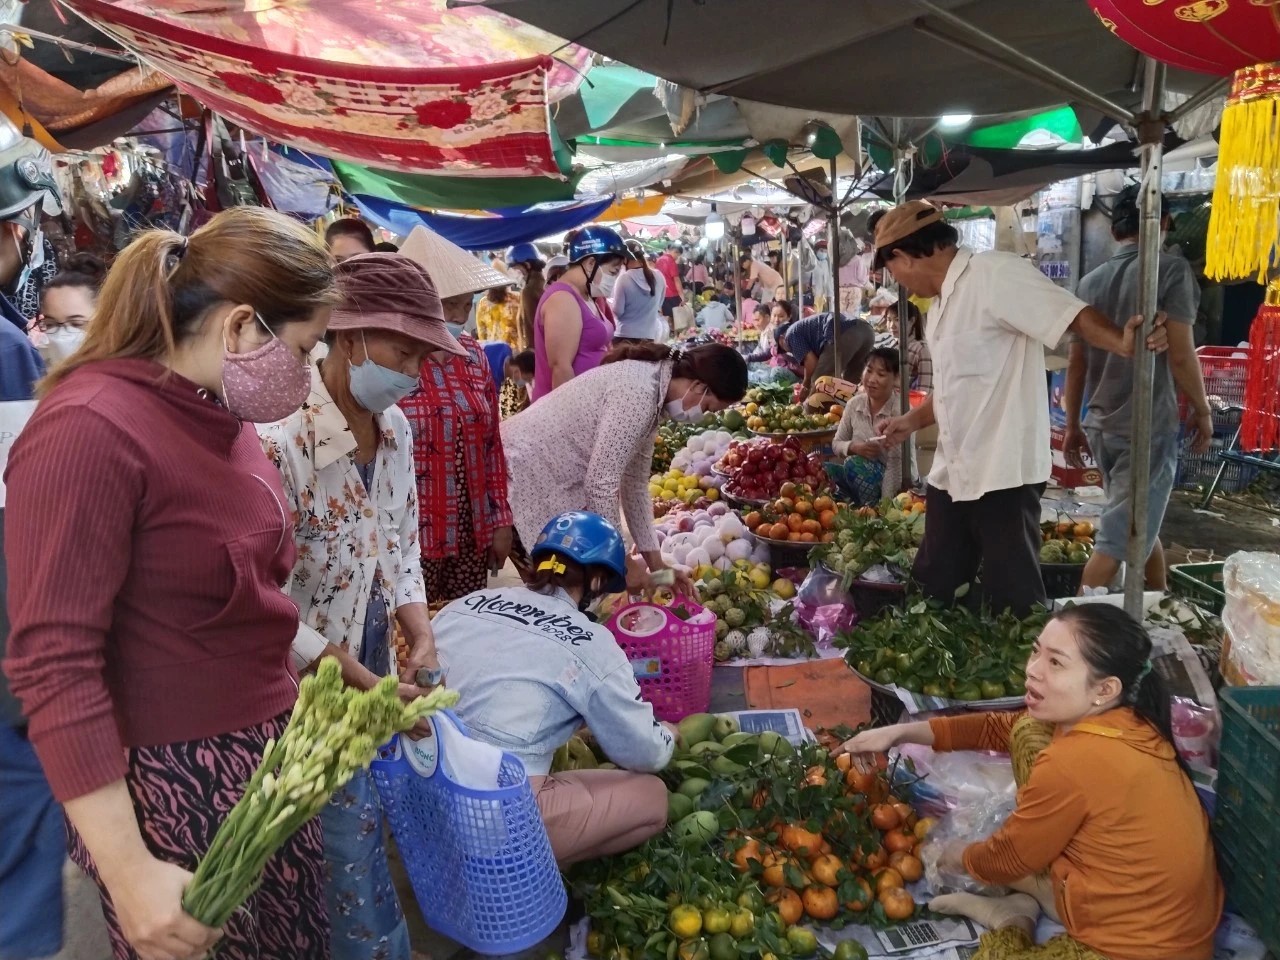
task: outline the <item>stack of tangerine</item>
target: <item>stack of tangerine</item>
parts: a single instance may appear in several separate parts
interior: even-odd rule
[[[797,543],[829,543],[835,539],[834,529],[837,508],[843,507],[829,496],[802,492],[792,483],[782,485],[778,498],[760,509],[743,514],[743,522],[755,535],[770,540]]]
[[[881,841],[869,854],[857,847],[847,861],[836,854],[828,837],[839,842],[849,828],[841,813],[831,814],[821,832],[809,830],[803,823],[775,824],[769,833],[778,837],[776,846],[749,835],[730,846],[729,858],[740,872],[759,872],[760,883],[770,891],[766,898],[789,926],[805,916],[817,921],[835,920],[842,908],[853,914],[862,914],[878,901],[887,919],[895,921],[910,919],[917,906],[905,887],[924,875],[918,849],[934,823],[930,818],[918,818],[911,806],[889,793],[888,781],[882,770],[868,769],[846,753],[836,758],[835,769],[844,778],[847,791],[867,798],[869,806],[857,810],[859,816],[867,814]],[[825,785],[830,770],[823,766],[813,766],[806,771],[805,784]],[[767,801],[763,789],[752,805],[758,808]],[[843,888],[849,898],[842,903],[839,891]]]

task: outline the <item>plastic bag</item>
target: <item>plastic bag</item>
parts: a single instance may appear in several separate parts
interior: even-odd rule
[[[1216,755],[1220,726],[1216,710],[1203,706],[1188,698],[1174,696],[1170,700],[1171,724],[1175,745],[1178,752],[1189,765],[1207,770],[1216,768]]]
[[[857,621],[857,614],[851,599],[844,587],[842,577],[820,562],[811,569],[799,588],[795,602],[795,618],[820,644],[829,643],[836,634],[852,628]]]
[[[920,851],[928,888],[935,893],[956,891],[987,892],[991,889],[966,874],[953,874],[939,869],[938,861],[943,851],[955,840],[971,843],[987,838],[1001,826],[1015,807],[1017,791],[1009,759],[1006,755],[972,751],[937,753],[926,746],[903,746],[899,752],[910,760],[918,777],[908,792],[911,803],[921,812],[939,818]]]
[[[914,781],[909,789],[909,800],[922,814],[941,818],[956,809],[983,803],[989,796],[998,796],[1012,805],[1016,792],[1010,760],[1006,755],[980,751],[935,752],[931,748],[918,745],[905,745],[899,749],[899,754],[911,762]]]
[[[797,603],[816,608],[822,606],[849,602],[849,597],[843,583],[843,577],[821,563],[817,563],[810,571],[800,586],[797,595]]]
[[[1223,649],[1222,673],[1230,685],[1280,685],[1280,555],[1260,552],[1237,552],[1224,562],[1223,579],[1226,601],[1222,617],[1228,640]]]
[[[857,614],[852,604],[847,602],[814,606],[797,602],[795,606],[795,620],[813,636],[818,645],[829,645],[836,635],[852,628],[857,622]]]

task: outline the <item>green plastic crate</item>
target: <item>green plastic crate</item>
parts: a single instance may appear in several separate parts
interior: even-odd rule
[[[1223,586],[1223,561],[1213,562],[1171,565],[1169,569],[1170,583],[1173,593],[1216,615],[1221,615],[1225,602],[1225,592]]]
[[[1224,687],[1220,692],[1222,725],[1214,832],[1228,901],[1254,928],[1273,955],[1280,957],[1280,913],[1276,909],[1276,891],[1280,889],[1280,687]]]

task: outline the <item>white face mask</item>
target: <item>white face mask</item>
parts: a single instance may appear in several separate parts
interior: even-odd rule
[[[665,411],[668,417],[677,422],[691,423],[700,422],[707,412],[703,406],[703,397],[694,407],[686,409],[683,405],[685,399],[694,387],[690,387],[680,399],[667,402],[665,406]]]
[[[62,361],[78,350],[85,339],[86,333],[83,329],[68,325],[63,325],[47,331],[45,342],[38,347],[46,363],[50,365]]]
[[[617,281],[617,274],[600,271],[592,282],[590,291],[592,296],[606,298],[611,296]]]

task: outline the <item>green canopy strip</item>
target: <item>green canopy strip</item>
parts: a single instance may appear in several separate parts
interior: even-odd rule
[[[332,166],[343,187],[348,193],[374,196],[425,209],[462,210],[483,210],[527,206],[539,203],[574,199],[576,185],[585,172],[575,173],[567,180],[544,177],[451,177],[382,171],[361,165],[334,160]]]
[[[612,63],[591,68],[578,92],[587,119],[593,129],[597,130],[607,128],[622,107],[634,96],[643,91],[653,89],[657,79],[653,75],[620,63]]]
[[[1070,143],[1080,143],[1084,136],[1072,107],[1065,106],[1020,119],[992,125],[973,130],[964,137],[962,141],[972,146],[995,148],[1016,148],[1028,134],[1042,129]]]

